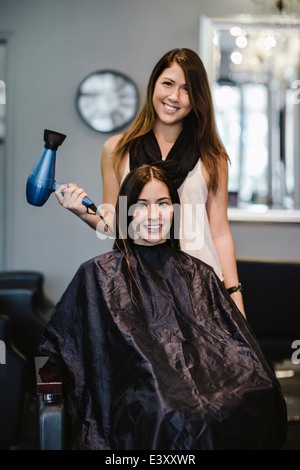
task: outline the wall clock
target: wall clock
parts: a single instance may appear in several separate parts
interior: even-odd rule
[[[88,126],[97,131],[105,133],[114,132],[123,128],[133,120],[137,112],[138,106],[138,92],[136,87],[132,80],[122,73],[111,70],[101,70],[92,73],[82,80],[78,88],[76,98],[76,107],[80,116]]]

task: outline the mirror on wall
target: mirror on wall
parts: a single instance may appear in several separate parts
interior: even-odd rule
[[[5,223],[2,222],[5,221],[5,202],[6,198],[5,191],[6,186],[5,173],[6,166],[5,163],[5,148],[6,126],[6,83],[5,79],[6,73],[5,67],[6,59],[6,41],[0,37],[0,218],[1,222],[0,227],[0,270],[4,269],[5,263]]]
[[[256,18],[214,18],[200,17],[200,55],[206,67],[210,80],[218,130],[231,161],[229,168],[229,206],[245,209],[267,210],[272,209],[292,210],[300,208],[299,188],[300,184],[300,164],[299,125],[300,91],[300,24],[282,24],[269,18],[263,21]]]

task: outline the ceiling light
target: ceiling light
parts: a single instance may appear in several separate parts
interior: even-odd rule
[[[246,36],[238,36],[236,39],[236,43],[237,47],[241,48],[245,48],[246,47],[248,42]]]
[[[234,51],[231,55],[230,57],[232,62],[236,65],[238,65],[242,63],[242,54],[240,52],[236,51]]]
[[[234,26],[230,28],[230,32],[233,36],[237,36],[241,35],[242,31],[240,27],[236,26]]]

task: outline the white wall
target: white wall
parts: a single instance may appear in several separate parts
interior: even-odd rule
[[[46,280],[45,291],[56,302],[71,279],[80,263],[111,248],[112,243],[98,240],[94,232],[70,213],[59,207],[54,194],[42,208],[32,207],[26,202],[25,188],[28,175],[43,147],[43,132],[46,127],[67,134],[67,138],[57,153],[56,177],[59,182],[75,182],[84,188],[97,205],[101,202],[102,193],[100,167],[101,150],[107,135],[99,134],[85,126],[77,114],[75,108],[75,94],[80,81],[88,74],[101,68],[112,68],[128,74],[136,83],[143,101],[149,75],[154,65],[163,53],[175,47],[188,47],[198,51],[199,19],[200,14],[219,16],[253,12],[255,7],[250,0],[229,1],[179,0],[0,0],[0,35],[8,36],[7,93],[8,132],[6,145],[7,163],[7,215],[6,226],[7,240],[5,269],[30,269],[43,271]],[[270,248],[269,237],[257,232],[257,226],[243,226],[235,225],[233,230],[236,241],[238,256],[254,256],[263,250],[265,257],[277,257]],[[300,240],[298,225],[288,237],[288,250],[284,253],[284,237],[289,228],[280,233],[284,258],[295,258],[300,246],[292,248]],[[260,248],[255,252],[256,240]]]

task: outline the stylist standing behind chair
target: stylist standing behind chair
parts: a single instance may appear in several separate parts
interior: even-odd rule
[[[212,100],[207,74],[200,58],[194,51],[185,48],[172,50],[164,55],[154,67],[148,84],[146,101],[139,115],[129,130],[123,134],[110,137],[104,145],[102,154],[101,167],[103,183],[103,199],[101,212],[109,226],[113,225],[114,215],[110,208],[115,207],[121,183],[130,170],[142,164],[149,164],[164,168],[173,179],[180,195],[182,215],[181,220],[181,246],[183,250],[212,266],[218,275],[224,282],[240,311],[245,315],[240,285],[238,278],[234,243],[227,215],[228,156],[218,135],[215,122]],[[73,212],[93,228],[106,233],[108,229],[99,216],[88,213],[86,207],[82,205],[82,200],[86,195],[83,189],[73,184],[61,186],[55,193],[61,205]]]

